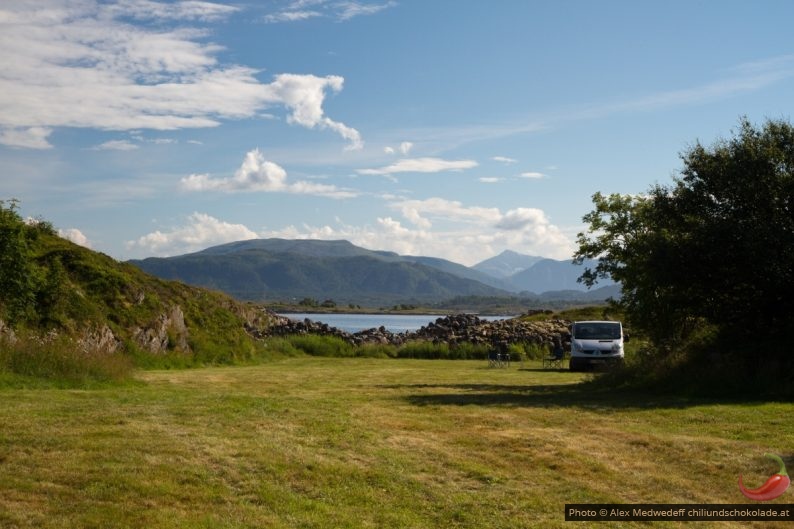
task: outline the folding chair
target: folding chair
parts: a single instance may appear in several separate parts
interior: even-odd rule
[[[564,350],[560,342],[555,341],[553,349],[550,355],[543,357],[543,368],[556,368],[561,369],[563,368],[564,354]]]
[[[543,368],[554,368],[563,369],[564,354],[560,354],[559,356],[552,355],[543,357]]]
[[[499,354],[495,351],[490,351],[488,355],[488,363],[489,367],[498,367],[500,363],[499,358]]]
[[[509,352],[505,352],[507,353],[501,353],[497,356],[499,356],[500,364],[501,367],[510,367],[511,356]]]

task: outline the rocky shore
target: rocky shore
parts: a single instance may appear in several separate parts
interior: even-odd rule
[[[568,347],[570,339],[569,326],[571,322],[565,320],[553,319],[546,321],[525,321],[518,319],[511,319],[491,321],[482,319],[475,315],[465,314],[458,314],[439,318],[415,331],[399,333],[392,333],[384,327],[373,328],[354,333],[350,333],[321,322],[309,320],[297,321],[282,317],[264,333],[256,330],[257,337],[313,334],[338,337],[354,345],[379,344],[398,346],[410,341],[430,341],[434,343],[445,343],[452,347],[458,344],[465,343],[490,346],[498,350],[506,350],[509,345],[515,343],[532,343],[542,345],[551,345],[556,338],[561,339],[564,347]]]

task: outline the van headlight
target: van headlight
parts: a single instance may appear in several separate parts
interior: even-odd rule
[[[580,343],[574,341],[573,343],[572,341],[572,352],[574,352],[579,353],[583,351],[581,344],[578,344]]]

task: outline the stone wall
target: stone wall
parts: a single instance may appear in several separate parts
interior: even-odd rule
[[[445,343],[451,346],[462,343],[486,345],[502,350],[514,343],[530,343],[551,345],[555,339],[560,339],[564,347],[568,347],[570,342],[569,321],[552,319],[547,321],[534,322],[512,319],[491,321],[482,319],[475,315],[459,314],[439,318],[416,331],[400,333],[393,333],[383,327],[369,329],[354,333],[349,333],[324,323],[310,320],[296,321],[281,317],[276,322],[267,332],[258,332],[256,337],[313,334],[338,337],[354,345],[375,344],[386,344],[398,346],[410,341],[431,341],[435,343]]]

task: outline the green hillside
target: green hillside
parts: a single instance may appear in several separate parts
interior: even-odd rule
[[[270,324],[270,316],[258,307],[237,302],[223,294],[153,277],[133,266],[74,244],[60,237],[49,223],[24,221],[16,212],[16,204],[0,202],[0,345],[4,351],[0,358],[0,369],[12,369],[9,350],[33,343],[44,344],[55,341],[68,341],[77,349],[125,356],[138,363],[191,365],[199,363],[221,363],[243,360],[256,354],[259,345],[247,335],[246,326],[262,328]]]
[[[332,299],[338,302],[378,306],[397,303],[429,303],[458,296],[490,296],[507,295],[506,291],[484,284],[471,277],[462,277],[448,271],[454,267],[465,268],[439,259],[433,260],[431,265],[416,258],[366,250],[355,246],[346,241],[292,241],[269,239],[227,244],[191,254],[167,258],[151,258],[129,262],[156,276],[220,290],[241,300],[267,301],[311,298]]]

